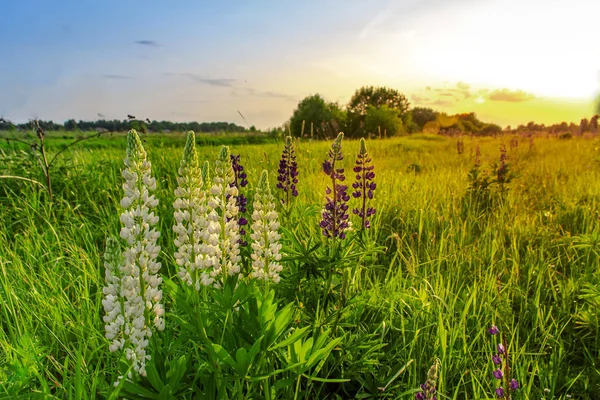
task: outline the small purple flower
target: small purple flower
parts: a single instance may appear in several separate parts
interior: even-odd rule
[[[425,397],[425,395],[421,392],[417,392],[415,395],[415,399],[418,400],[426,400]]]
[[[493,371],[493,376],[497,379],[499,380],[503,378],[504,375],[501,369],[498,369]]]
[[[234,173],[234,182],[230,183],[230,187],[237,187],[238,191],[238,195],[236,197],[236,203],[239,212],[238,217],[239,232],[240,236],[239,244],[242,246],[247,246],[247,241],[245,241],[245,237],[246,231],[244,227],[248,224],[248,220],[243,215],[247,210],[247,199],[240,189],[248,185],[247,174],[246,174],[243,167],[240,163],[240,155],[232,155],[230,156]]]
[[[509,385],[511,390],[517,390],[519,388],[519,384],[517,380],[513,379],[512,378]]]
[[[494,325],[492,327],[488,329],[488,332],[492,335],[497,335],[499,332],[498,326]]]
[[[497,350],[500,355],[506,354],[505,353],[505,347],[501,342],[499,345],[498,343]]]
[[[504,398],[505,394],[504,388],[500,387],[496,389],[496,394],[498,398]]]
[[[349,216],[348,211],[349,207],[347,203],[350,197],[347,193],[348,186],[341,184],[345,179],[344,168],[336,168],[336,161],[341,161],[343,158],[341,145],[344,133],[340,133],[332,145],[329,155],[329,159],[323,163],[323,172],[331,178],[331,186],[326,187],[326,200],[320,224],[324,237],[344,239],[348,228]]]
[[[437,400],[436,391],[436,387],[438,376],[439,360],[436,361],[430,368],[427,375],[427,381],[420,385],[420,391],[415,396],[417,400]]]
[[[371,163],[372,161],[367,152],[366,145],[364,139],[361,139],[360,144],[360,150],[356,160],[356,164],[353,170],[356,174],[356,180],[352,186],[355,189],[352,194],[354,198],[362,198],[361,206],[353,209],[353,213],[361,218],[361,229],[367,229],[371,227],[369,217],[376,213],[375,207],[367,206],[367,201],[373,199],[373,193],[376,188],[376,185],[373,181],[375,174],[373,171],[374,167]]]
[[[492,360],[495,365],[502,365],[502,359],[500,355],[494,355],[493,357],[492,355]]]
[[[285,146],[279,163],[278,176],[278,182],[276,187],[284,192],[284,198],[281,199],[282,204],[289,204],[290,200],[290,196],[297,197],[298,193],[296,186],[298,182],[298,175],[296,157],[294,145],[291,136],[287,136],[285,140]]]

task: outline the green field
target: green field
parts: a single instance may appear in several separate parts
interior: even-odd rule
[[[367,146],[375,168],[374,226],[362,235],[351,231],[343,244],[322,237],[319,224],[328,178],[321,170],[332,142],[295,141],[299,175],[298,192],[288,213],[279,206],[284,256],[280,283],[271,285],[280,310],[291,303],[292,325],[317,337],[329,331],[328,341],[336,344],[317,364],[299,374],[289,358],[293,345],[268,351],[243,374],[222,358],[216,360],[185,326],[196,319],[176,297],[183,292],[174,259],[173,206],[177,172],[185,142],[185,135],[149,136],[143,142],[156,177],[164,299],[167,329],[154,335],[150,347],[158,377],[136,381],[150,399],[169,392],[172,398],[206,398],[218,393],[221,398],[414,398],[431,365],[439,358],[438,399],[474,399],[495,398],[492,356],[498,340],[486,331],[494,323],[504,333],[509,349],[512,375],[521,384],[512,399],[600,399],[600,140],[595,137],[570,138],[535,137],[532,147],[527,138],[464,138],[464,152],[458,155],[456,138],[420,134],[384,140],[368,140]],[[109,398],[118,374],[120,353],[110,353],[104,334],[102,289],[105,284],[102,257],[106,236],[119,234],[126,137],[118,135],[84,142],[63,153],[52,168],[53,201],[37,184],[15,179],[0,179],[0,398]],[[280,197],[275,185],[283,141],[275,138],[235,139],[197,137],[199,162],[215,161],[221,144],[230,144],[231,154],[239,154],[250,184],[243,189],[250,207],[261,170],[268,170],[273,195]],[[492,184],[489,201],[484,204],[468,194],[469,172],[473,166],[476,146],[480,146],[483,171],[498,160],[500,143],[506,144],[513,178],[501,192]],[[215,318],[204,322],[209,338],[234,356],[236,347],[249,350],[253,344],[239,335],[246,323],[229,310],[225,314],[203,307],[201,315]],[[45,182],[34,159],[28,156],[24,144],[0,144],[0,175],[21,176]],[[344,139],[343,152],[348,186],[353,180],[352,168],[360,142]],[[50,156],[71,140],[58,135],[47,139]],[[164,389],[173,375],[168,366],[184,361],[181,379]],[[216,304],[210,289],[203,289],[194,304]],[[331,254],[341,247],[347,253]]]

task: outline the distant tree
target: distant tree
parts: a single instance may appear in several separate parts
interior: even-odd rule
[[[428,122],[435,121],[439,113],[431,108],[425,107],[414,107],[410,112],[412,117],[412,121],[417,125],[420,131],[422,131],[424,127]]]
[[[591,119],[589,124],[589,128],[590,132],[596,134],[598,130],[598,120],[600,116],[598,115],[594,115]]]
[[[70,119],[64,123],[64,126],[65,130],[70,131],[74,131],[78,129],[78,127],[76,122],[74,119]]]
[[[398,117],[402,118],[404,114],[408,112],[410,104],[406,97],[397,90],[386,87],[365,86],[356,91],[350,100],[347,106],[348,120],[348,136],[355,137],[364,136],[366,127],[365,120],[369,106],[380,108],[385,105],[388,109],[395,110]]]
[[[345,114],[341,108],[335,103],[325,101],[318,93],[307,97],[300,101],[290,120],[289,127],[293,136],[298,136],[302,135],[306,136],[311,134],[311,125],[314,138],[326,138],[335,136],[338,130],[343,130],[343,126],[345,122]]]
[[[365,121],[365,131],[370,135],[391,137],[405,132],[403,127],[401,118],[399,117],[396,109],[389,108],[387,105],[383,105],[379,108],[372,106],[368,106]]]
[[[502,130],[501,126],[494,124],[486,124],[479,132],[480,135],[494,135],[499,134],[503,131]]]

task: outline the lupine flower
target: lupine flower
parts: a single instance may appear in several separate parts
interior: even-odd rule
[[[230,185],[234,180],[234,173],[231,162],[229,149],[227,146],[223,146],[215,163],[213,182],[210,192],[209,206],[212,210],[209,214],[209,221],[212,226],[218,228],[218,232],[211,237],[210,242],[218,246],[217,255],[217,262],[210,274],[211,284],[214,280],[215,286],[221,286],[216,278],[220,276],[224,282],[227,277],[240,273],[239,227],[237,219],[238,209],[235,198],[238,194],[238,188]]]
[[[123,330],[125,325],[122,288],[122,273],[121,269],[123,260],[119,249],[119,245],[116,239],[112,237],[108,237],[106,241],[106,246],[104,255],[105,277],[106,286],[103,289],[104,298],[102,302],[106,316],[103,317],[105,324],[105,337],[112,341],[108,349],[112,352],[123,349],[125,342]]]
[[[430,368],[427,375],[427,381],[419,386],[421,391],[416,393],[415,396],[416,400],[437,400],[436,390],[437,380],[438,378],[439,360],[436,360],[434,364]]]
[[[494,365],[493,375],[495,379],[500,380],[500,385],[496,390],[496,394],[498,398],[503,398],[507,396],[509,400],[511,397],[510,391],[506,392],[504,388],[507,387],[512,391],[519,389],[519,383],[514,379],[510,379],[509,355],[505,345],[504,338],[497,326],[493,325],[488,331],[492,335],[496,335],[500,334],[502,342],[497,345],[497,354],[492,356],[492,361]],[[504,361],[502,357],[502,356],[504,356]]]
[[[284,192],[284,193],[280,203],[288,205],[290,201],[290,196],[297,197],[298,193],[296,186],[298,182],[298,175],[296,157],[293,141],[291,136],[287,136],[285,140],[285,144],[279,164],[278,175],[278,182],[276,187]]]
[[[238,209],[238,220],[240,239],[240,246],[247,246],[248,243],[244,240],[246,232],[244,227],[248,224],[248,220],[244,216],[247,210],[247,199],[241,191],[241,188],[245,187],[248,183],[246,174],[243,167],[240,163],[240,155],[232,155],[230,156],[234,173],[234,181],[229,186],[235,186],[238,190],[238,194],[235,198]]]
[[[503,142],[500,147],[500,157],[498,166],[496,171],[497,177],[497,182],[501,184],[508,183],[508,166],[507,161],[508,157],[506,147]]]
[[[121,172],[125,180],[123,187],[125,193],[120,205],[125,209],[120,218],[123,225],[119,236],[127,242],[127,247],[123,253],[121,292],[123,297],[124,331],[126,338],[125,354],[137,374],[145,376],[145,363],[150,357],[145,350],[152,333],[151,328],[152,324],[159,330],[164,330],[164,309],[161,303],[162,291],[158,288],[162,280],[159,274],[161,263],[156,261],[161,248],[155,243],[161,234],[153,228],[158,222],[158,218],[151,210],[157,206],[158,202],[150,192],[156,190],[156,181],[151,175],[151,166],[136,130],[128,132],[127,154],[124,161],[126,168]]]
[[[322,212],[322,220],[320,224],[324,236],[330,238],[337,238],[344,239],[349,226],[348,221],[348,203],[349,197],[347,193],[347,186],[339,183],[345,181],[344,169],[336,166],[336,162],[343,160],[342,151],[342,141],[344,134],[340,133],[332,145],[329,154],[329,159],[325,160],[323,164],[323,172],[331,178],[331,186],[326,188],[326,202],[324,210]]]
[[[357,156],[356,164],[353,170],[356,174],[356,180],[352,185],[355,190],[352,194],[354,198],[358,198],[362,199],[361,206],[353,209],[353,213],[357,215],[361,218],[361,229],[367,229],[371,227],[369,217],[375,214],[376,211],[374,207],[367,207],[367,201],[373,199],[373,192],[377,186],[373,181],[375,174],[373,171],[374,166],[370,164],[372,160],[368,155],[364,139],[361,137],[360,144],[360,150]]]
[[[267,171],[263,171],[255,193],[253,205],[254,210],[252,216],[252,233],[250,236],[253,241],[252,245],[253,252],[251,256],[252,260],[252,272],[250,276],[258,280],[268,281],[270,280],[277,284],[280,280],[279,272],[283,269],[279,262],[281,259],[280,251],[282,246],[279,242],[281,236],[278,232],[279,225],[277,212],[275,210],[275,200],[270,190]]]
[[[218,234],[218,226],[209,222],[208,196],[204,187],[202,172],[199,167],[198,159],[195,147],[195,133],[189,131],[177,178],[178,187],[175,191],[174,213],[175,223],[173,230],[177,235],[174,241],[177,248],[174,256],[179,269],[178,274],[183,282],[199,290],[201,285],[207,285],[211,284],[209,271],[217,262],[216,256],[218,248],[215,243],[215,234]]]

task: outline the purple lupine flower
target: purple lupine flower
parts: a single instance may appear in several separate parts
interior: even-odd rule
[[[436,386],[438,377],[439,359],[436,359],[435,363],[431,366],[428,372],[427,377],[427,381],[420,385],[420,391],[415,394],[416,400],[437,400],[436,391]]]
[[[283,190],[284,194],[281,203],[287,205],[290,201],[290,196],[297,197],[298,193],[296,186],[298,182],[298,174],[295,150],[291,136],[287,136],[285,140],[285,146],[279,163],[277,188]]]
[[[503,142],[500,147],[500,155],[499,164],[497,170],[497,181],[501,184],[506,183],[507,179],[507,174],[508,170],[507,161],[508,157],[506,147]]]
[[[240,238],[239,243],[242,246],[247,246],[247,242],[245,238],[246,231],[244,227],[248,224],[248,220],[244,216],[247,210],[247,199],[240,189],[248,185],[247,175],[244,171],[243,167],[240,163],[240,155],[232,155],[230,156],[234,173],[234,181],[230,183],[230,187],[236,187],[238,190],[238,194],[236,197],[236,204],[238,208],[238,221]]]
[[[342,141],[344,134],[340,133],[332,145],[329,154],[329,159],[323,163],[323,172],[331,178],[331,187],[326,187],[326,203],[322,215],[322,220],[320,224],[324,237],[344,239],[346,236],[346,231],[349,225],[348,205],[347,203],[350,198],[347,192],[348,187],[339,182],[345,181],[344,169],[336,166],[336,162],[343,160],[342,151]]]
[[[501,344],[498,344],[497,348],[498,354],[501,354],[499,355],[505,354],[505,348],[504,344],[500,343]]]
[[[510,388],[513,392],[519,388],[519,384],[515,379],[511,379],[510,375],[511,373],[511,369],[509,365],[509,357],[508,350],[506,347],[504,335],[501,334],[497,326],[493,325],[488,331],[491,335],[500,335],[501,342],[497,346],[497,354],[493,355],[492,359],[494,366],[493,374],[494,378],[500,381],[499,386],[496,390],[496,394],[498,398],[504,398],[505,396],[510,400],[511,396],[510,392],[506,393],[504,387]]]
[[[373,199],[373,192],[376,188],[376,185],[373,181],[375,174],[373,171],[374,166],[370,164],[372,160],[368,155],[364,139],[361,138],[360,145],[360,150],[357,156],[356,164],[353,170],[356,174],[356,180],[353,184],[354,191],[352,194],[354,198],[362,198],[361,207],[353,208],[353,213],[357,215],[361,218],[361,229],[367,229],[371,227],[369,217],[375,214],[376,211],[374,207],[367,207],[367,201]]]

